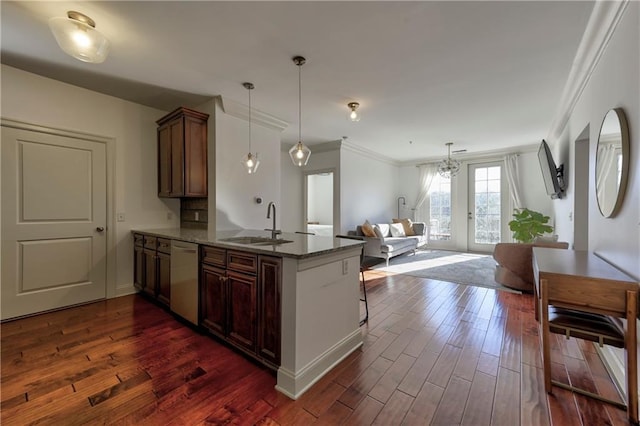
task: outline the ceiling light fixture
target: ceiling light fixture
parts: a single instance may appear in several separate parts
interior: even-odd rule
[[[104,35],[95,29],[96,24],[91,18],[79,12],[73,11],[67,11],[67,18],[61,17],[54,17],[49,20],[49,26],[58,44],[63,51],[77,59],[85,62],[96,63],[103,63],[108,54],[110,44]]]
[[[248,90],[249,96],[249,153],[242,157],[242,162],[248,174],[255,174],[260,163],[257,151],[255,154],[251,152],[251,92],[254,88],[253,84],[249,82],[246,82],[242,85]]]
[[[349,115],[349,120],[353,122],[359,122],[361,118],[361,114],[358,113],[357,110],[359,106],[359,102],[351,102],[347,104],[351,111]]]
[[[307,164],[311,154],[311,150],[303,144],[301,134],[301,67],[305,64],[306,60],[303,56],[295,56],[292,61],[298,66],[299,74],[299,134],[298,143],[289,150],[289,154],[294,164],[295,165],[301,167]]]
[[[459,172],[461,166],[460,162],[454,159],[451,159],[451,146],[454,142],[449,142],[445,144],[448,148],[448,155],[447,159],[441,161],[438,165],[438,171],[441,176],[449,179],[454,176]]]

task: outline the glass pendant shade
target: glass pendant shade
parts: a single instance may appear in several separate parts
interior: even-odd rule
[[[242,159],[242,163],[244,167],[248,174],[254,174],[257,170],[260,163],[257,152],[252,154],[251,149],[251,112],[252,114],[251,105],[251,90],[253,90],[255,86],[251,82],[246,82],[242,85],[247,89],[249,97],[249,127],[248,131],[249,141],[249,151]]]
[[[305,145],[300,141],[289,150],[289,154],[292,160],[295,165],[301,167],[307,164],[309,160],[311,154],[311,150]]]
[[[95,29],[95,22],[90,18],[78,12],[68,11],[68,18],[60,17],[54,17],[49,20],[49,26],[58,44],[63,51],[73,57],[84,62],[95,63],[103,63],[109,52],[110,43],[105,36]]]
[[[361,114],[357,112],[358,106],[359,108],[359,103],[357,102],[352,102],[347,104],[350,109],[351,110],[349,114],[348,119],[353,122],[359,122],[361,118]]]
[[[301,67],[305,64],[306,60],[303,56],[295,56],[292,61],[298,66],[299,78],[299,100],[298,116],[299,132],[298,143],[289,150],[289,154],[294,165],[301,167],[307,164],[311,155],[311,151],[307,146],[303,144],[301,134],[301,119],[302,115],[301,100],[302,97],[301,92]]]
[[[252,154],[254,153],[249,152],[248,154],[244,155],[242,159],[242,163],[248,174],[252,174],[256,173],[257,170],[260,163],[259,159],[258,158],[258,153]]]
[[[445,178],[449,179],[456,175],[459,171],[461,166],[460,162],[454,159],[451,159],[450,148],[453,143],[451,142],[446,144],[448,148],[448,155],[447,159],[442,160],[438,165],[438,171],[441,176]]]

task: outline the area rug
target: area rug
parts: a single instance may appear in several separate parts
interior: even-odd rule
[[[409,275],[466,285],[470,285],[489,288],[517,293],[521,292],[503,286],[495,281],[494,276],[496,263],[491,255],[486,255],[451,251],[426,249],[427,250],[416,250],[415,254],[410,253],[392,258],[388,267],[383,263],[372,266],[368,269],[383,271],[388,273]]]

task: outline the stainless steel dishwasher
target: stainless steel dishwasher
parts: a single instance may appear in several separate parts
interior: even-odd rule
[[[187,320],[197,325],[198,323],[198,245],[195,244],[172,240],[171,249],[171,285],[170,307],[172,311]]]

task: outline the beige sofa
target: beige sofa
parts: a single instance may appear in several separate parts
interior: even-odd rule
[[[564,242],[536,242],[531,244],[519,243],[499,243],[495,245],[493,256],[497,263],[495,274],[495,281],[505,286],[527,292],[533,292],[534,285],[534,281],[532,261],[532,247],[546,247],[564,249],[568,249],[568,243]]]

